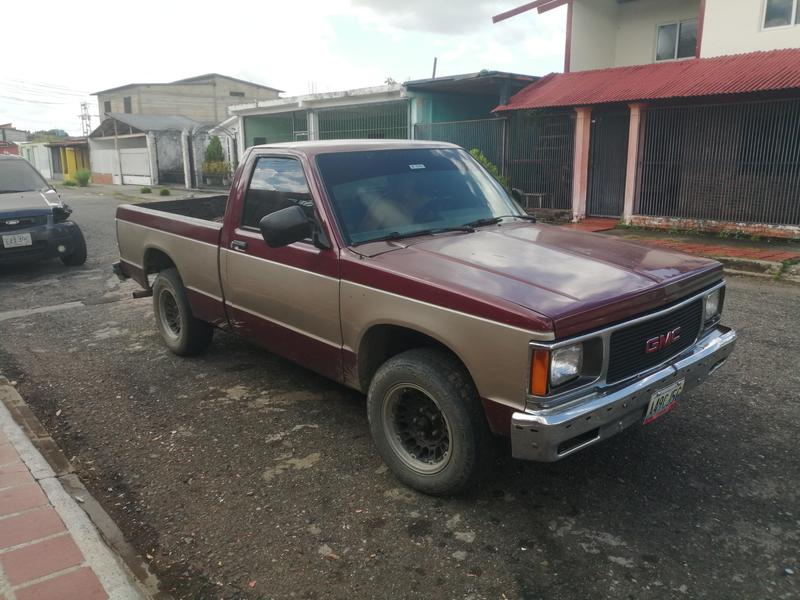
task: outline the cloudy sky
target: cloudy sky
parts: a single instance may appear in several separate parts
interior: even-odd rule
[[[565,7],[540,15],[533,11],[493,26],[490,16],[521,4],[526,0],[259,0],[226,0],[222,3],[179,0],[137,0],[133,3],[116,0],[84,0],[78,4],[54,0],[3,2],[3,57],[0,61],[0,123],[11,122],[17,127],[32,130],[62,128],[75,135],[80,133],[80,102],[89,101],[93,127],[98,124],[96,99],[89,93],[133,82],[165,82],[213,71],[282,89],[290,95],[380,85],[389,77],[399,81],[429,77],[434,56],[438,57],[437,76],[490,69],[541,75],[562,69],[565,19]]]

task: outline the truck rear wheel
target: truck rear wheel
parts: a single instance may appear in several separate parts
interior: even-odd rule
[[[460,492],[475,484],[487,471],[493,457],[493,444],[477,391],[468,373],[454,357],[435,349],[417,349],[404,352],[390,359],[379,368],[370,385],[367,404],[371,433],[381,456],[398,479],[410,487],[430,495],[447,495]]]
[[[197,319],[193,316],[183,283],[176,269],[170,268],[159,272],[153,285],[153,305],[156,325],[166,345],[173,353],[183,356],[195,355],[204,351],[212,341],[213,333],[213,328],[210,324]]]

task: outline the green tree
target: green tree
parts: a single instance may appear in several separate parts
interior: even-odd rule
[[[205,151],[205,162],[224,162],[224,155],[221,142],[218,136],[212,136],[212,137]]]
[[[500,172],[496,165],[491,162],[479,149],[474,148],[470,150],[470,155],[486,169],[504,188],[509,189],[509,185],[508,181]]]

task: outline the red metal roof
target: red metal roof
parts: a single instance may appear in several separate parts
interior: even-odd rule
[[[511,97],[509,104],[497,107],[495,111],[591,105],[609,103],[759,92],[800,88],[800,48],[794,48],[734,55],[566,73],[551,74],[530,85]]]

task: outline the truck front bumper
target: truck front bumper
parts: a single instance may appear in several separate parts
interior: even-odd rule
[[[547,462],[558,460],[609,437],[636,423],[642,423],[652,394],[684,378],[683,394],[700,384],[722,365],[733,350],[736,339],[735,331],[719,324],[698,340],[696,344],[656,371],[629,383],[597,391],[561,406],[541,410],[527,409],[513,414],[511,428],[512,452],[515,458]]]

